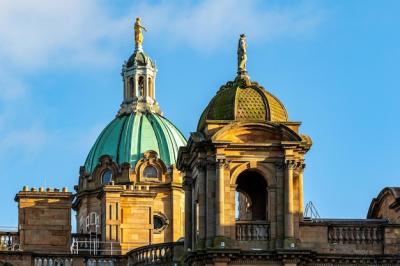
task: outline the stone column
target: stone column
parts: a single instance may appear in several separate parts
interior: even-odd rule
[[[275,245],[278,249],[279,248],[283,247],[283,244],[282,240],[284,239],[285,217],[285,205],[284,196],[285,198],[284,189],[284,164],[280,162],[275,163],[276,180],[277,184],[276,185],[276,203],[275,207],[276,211],[276,238]],[[271,222],[271,233],[272,235],[274,231],[272,227],[273,225]]]
[[[144,82],[144,95],[143,95],[146,100],[149,95],[149,91],[148,80],[148,75],[144,74],[143,76]]]
[[[199,240],[197,241],[197,245],[202,248],[205,242],[207,226],[206,219],[206,187],[205,176],[206,164],[205,160],[199,160],[196,166],[197,168],[198,173],[197,180],[198,178],[199,193],[198,197],[199,205]]]
[[[294,223],[293,218],[294,220],[293,211],[293,176],[294,162],[292,161],[287,161],[286,163],[285,180],[285,219],[285,246],[288,247],[288,246],[293,239],[294,237]]]
[[[139,87],[138,78],[138,74],[136,73],[134,77],[134,95],[132,95],[132,99],[133,97],[137,97],[138,99],[139,95]]]
[[[155,84],[156,80],[156,75],[154,72],[154,76],[152,77],[152,81],[153,89],[152,87],[153,91],[153,98],[155,101],[156,97],[156,89],[154,88],[156,88]]]
[[[191,235],[192,242],[188,244],[191,245],[192,251],[195,247],[195,243],[197,240],[197,204],[196,199],[197,201],[196,192],[196,186],[198,181],[197,179],[194,183],[192,179],[192,188],[191,186],[192,198],[191,205],[190,205],[192,212],[191,210],[192,216],[190,221],[192,230],[191,228],[192,236]]]
[[[216,178],[215,161],[214,157],[207,160],[206,181],[206,221],[207,225],[206,238],[206,247],[212,246],[215,235],[216,214],[215,207],[216,197],[215,199],[216,188],[215,182]]]
[[[191,226],[192,226],[192,203],[193,205],[192,198],[192,179],[189,177],[185,176],[184,179],[183,183],[183,187],[185,192],[185,233],[184,248],[186,252],[189,248],[193,248],[191,246],[192,240],[192,236],[193,234]]]
[[[217,213],[216,220],[216,235],[219,236],[224,236],[224,199],[225,195],[224,176],[224,170],[226,162],[225,158],[220,158],[222,159],[217,159],[216,178],[216,215]]]
[[[303,218],[304,211],[304,207],[303,188],[303,174],[305,166],[305,164],[301,164],[300,166],[298,180],[298,185],[299,203],[299,217],[301,221]]]
[[[267,220],[270,224],[270,231],[269,231],[271,242],[270,248],[275,248],[275,243],[274,243],[277,237],[277,214],[276,210],[277,200],[277,192],[276,185],[272,185],[267,188],[267,194],[268,200],[267,207],[268,205],[267,212],[267,216],[268,214]]]

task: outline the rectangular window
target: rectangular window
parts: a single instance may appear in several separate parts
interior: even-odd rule
[[[119,207],[117,202],[116,205],[116,220],[118,220],[118,215],[119,217],[118,213],[119,215]]]

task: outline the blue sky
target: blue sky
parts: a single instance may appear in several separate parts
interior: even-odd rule
[[[303,122],[301,132],[311,136],[314,144],[306,159],[307,164],[304,181],[305,201],[313,201],[322,217],[353,218],[365,218],[371,200],[384,186],[400,186],[400,175],[397,169],[400,145],[396,135],[400,128],[399,118],[400,76],[400,22],[398,1],[348,1],[344,0],[320,1],[170,1],[94,1],[64,0],[24,1],[0,0],[0,127],[1,209],[0,226],[15,226],[17,222],[17,204],[12,200],[23,185],[60,187],[67,186],[72,190],[78,179],[79,166],[83,164],[90,148],[103,127],[114,118],[122,99],[121,65],[133,51],[132,25],[135,17],[140,15],[148,31],[145,35],[144,48],[156,62],[159,70],[156,84],[157,96],[165,115],[181,129],[185,136],[195,130],[200,114],[220,86],[235,77],[237,37],[243,32],[248,36],[248,69],[251,78],[259,82],[285,104],[291,120]]]

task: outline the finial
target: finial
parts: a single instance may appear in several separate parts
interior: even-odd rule
[[[142,47],[143,39],[143,34],[142,30],[146,31],[147,33],[147,29],[143,26],[141,25],[141,21],[140,17],[137,17],[134,26],[135,48],[136,50],[140,49],[141,51]]]
[[[241,34],[239,39],[238,46],[237,57],[238,55],[238,70],[237,74],[240,76],[245,75],[247,75],[247,72],[246,67],[247,63],[246,38],[245,34]]]

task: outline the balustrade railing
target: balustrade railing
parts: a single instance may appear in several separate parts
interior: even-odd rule
[[[18,232],[12,232],[0,231],[0,250],[6,250],[10,251],[19,250],[20,248],[19,236]]]
[[[62,257],[36,257],[34,260],[34,266],[72,266],[73,264],[73,260],[72,258]]]
[[[132,250],[127,254],[129,263],[129,265],[148,265],[171,264],[176,261],[178,256],[183,250],[183,242],[172,242],[170,243],[166,243],[150,245],[138,248]]]
[[[243,221],[237,220],[236,223],[236,240],[243,241],[253,241],[260,240],[258,241],[269,240],[270,238],[270,227],[268,223],[264,221]]]
[[[119,265],[117,262],[117,260],[112,258],[90,258],[86,260],[85,265],[86,266],[110,266]]]
[[[330,225],[328,228],[328,241],[331,243],[353,244],[370,243],[382,243],[383,239],[383,227],[376,225],[350,225],[344,226]]]

